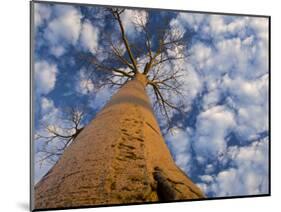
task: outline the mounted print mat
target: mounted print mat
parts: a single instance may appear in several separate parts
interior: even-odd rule
[[[270,167],[269,90],[270,58],[269,49],[270,17],[266,16],[179,11],[159,9],[119,7],[32,1],[31,6],[31,67],[32,87],[31,196],[31,210],[41,210],[168,202],[270,195]]]

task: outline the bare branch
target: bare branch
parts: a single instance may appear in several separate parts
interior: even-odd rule
[[[122,14],[126,9],[114,8],[108,8],[106,12],[109,12],[108,16],[112,17],[111,20],[117,22],[117,26],[120,30],[116,33],[103,33],[103,49],[106,53],[106,59],[100,61],[97,56],[91,55],[88,59],[89,63],[95,68],[89,76],[90,79],[93,75],[93,72],[97,70],[102,71],[109,74],[103,75],[99,81],[100,87],[105,86],[114,87],[112,86],[120,87],[129,80],[133,79],[142,67],[142,74],[147,76],[149,82],[148,85],[152,86],[156,101],[152,104],[160,109],[161,114],[165,116],[170,123],[169,112],[175,110],[179,111],[182,106],[177,99],[177,105],[172,104],[171,97],[176,95],[179,99],[183,99],[182,90],[182,69],[177,67],[177,61],[181,62],[185,60],[187,56],[185,51],[186,43],[183,32],[179,29],[172,27],[170,23],[171,19],[168,17],[163,19],[159,25],[152,27],[148,19],[149,15],[144,19],[140,19],[137,21],[132,21],[139,37],[129,42],[122,20]]]
[[[110,41],[111,48],[113,53],[120,62],[127,66],[133,71],[135,71],[134,67],[125,59],[117,48],[116,46],[115,48],[115,46],[111,40]]]
[[[124,76],[129,78],[133,78],[133,75],[122,70],[112,67],[110,67],[101,63],[94,57],[90,56],[85,56],[84,54],[83,58],[87,60],[88,60],[88,62],[95,66],[97,70],[104,71],[106,72],[114,75],[114,73],[118,73]],[[94,73],[94,71],[91,72]]]
[[[64,151],[75,139],[84,128],[83,124],[81,123],[85,115],[84,111],[79,110],[76,108],[70,108],[67,112],[67,116],[64,117],[64,121],[59,126],[43,124],[41,125],[45,126],[42,132],[36,133],[35,138],[36,142],[40,142],[39,149],[36,154],[40,153],[42,157],[38,162],[42,163],[46,161],[46,162],[53,163],[57,161]],[[67,127],[62,126],[67,124]]]
[[[111,9],[111,11],[113,15],[116,19],[118,21],[119,27],[121,31],[122,37],[122,39],[126,48],[127,52],[132,63],[134,68],[134,72],[136,73],[138,72],[137,65],[136,61],[133,55],[133,53],[131,49],[127,38],[125,32],[123,24],[121,20],[120,15],[122,12],[121,13],[119,9]]]
[[[156,97],[156,100],[159,106],[160,106],[160,110],[162,110],[162,114],[167,118],[169,124],[170,120],[168,113],[168,108],[171,108],[180,111],[180,109],[174,105],[166,99],[165,99],[160,91],[159,86],[155,83],[151,81],[149,81],[148,84],[150,84],[153,88],[154,93]]]

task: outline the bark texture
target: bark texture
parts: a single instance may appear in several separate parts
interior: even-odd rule
[[[61,158],[45,176],[35,187],[35,209],[46,208],[73,207],[108,204],[116,204],[159,201],[165,201],[204,198],[203,194],[200,190],[175,164],[161,134],[159,127],[156,120],[148,97],[145,90],[146,82],[146,77],[137,74],[136,78],[125,84],[112,98],[92,122],[88,124],[69,147],[65,151]]]

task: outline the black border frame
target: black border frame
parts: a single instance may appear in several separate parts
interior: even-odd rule
[[[30,154],[29,158],[30,166],[30,179],[29,183],[30,193],[30,211],[45,211],[60,210],[75,209],[98,208],[102,207],[123,206],[132,206],[154,204],[172,203],[187,202],[192,202],[214,200],[237,199],[245,198],[266,197],[271,197],[271,15],[265,15],[247,14],[237,13],[216,12],[204,11],[182,10],[177,9],[137,7],[131,6],[110,5],[102,4],[78,3],[66,2],[48,1],[32,0],[29,2],[30,6],[29,20],[30,28],[30,41],[30,47],[29,51],[30,59],[29,64],[30,74],[29,72],[30,80],[29,92],[30,96],[29,110],[30,116],[30,141],[29,145],[30,149]],[[203,199],[182,200],[155,202],[132,203],[118,204],[94,205],[88,205],[73,207],[50,208],[46,208],[34,209],[34,154],[33,150],[34,146],[33,142],[34,128],[33,130],[34,122],[34,110],[33,112],[34,104],[33,88],[34,66],[34,56],[33,58],[34,50],[34,3],[50,4],[54,4],[84,6],[107,7],[113,7],[131,9],[148,9],[180,12],[193,13],[216,15],[235,16],[243,16],[262,18],[266,18],[268,21],[268,72],[269,76],[268,79],[268,104],[269,108],[268,113],[268,154],[268,194],[247,195],[243,195],[220,197],[210,197]]]

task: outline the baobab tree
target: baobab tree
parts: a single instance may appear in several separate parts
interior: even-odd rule
[[[153,111],[159,111],[165,119],[167,124],[167,129],[171,129],[172,125],[171,116],[171,111],[181,111],[184,106],[179,100],[177,106],[170,101],[173,95],[182,100],[181,85],[182,67],[176,65],[176,61],[184,60],[186,56],[184,34],[178,29],[173,29],[167,26],[168,21],[164,20],[160,27],[152,30],[149,24],[149,16],[145,12],[143,17],[136,15],[132,21],[141,40],[129,40],[122,18],[125,9],[115,8],[108,8],[103,12],[106,18],[112,21],[112,27],[116,27],[116,33],[113,35],[105,31],[101,35],[104,48],[96,50],[96,54],[79,54],[78,58],[88,65],[88,80],[99,87],[107,85],[119,87],[119,89],[90,123],[83,127],[79,127],[80,116],[76,117],[74,111],[73,122],[76,130],[72,130],[69,135],[61,134],[52,128],[47,128],[51,137],[62,138],[65,144],[60,158],[52,168],[35,187],[35,208],[75,207],[93,205],[182,200],[204,198],[203,192],[189,179],[187,175],[176,166],[166,145]],[[151,105],[146,89],[152,90],[153,102]]]

